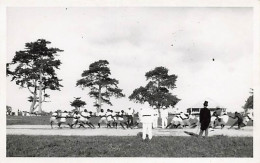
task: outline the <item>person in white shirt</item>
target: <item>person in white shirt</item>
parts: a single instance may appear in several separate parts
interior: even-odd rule
[[[110,127],[111,129],[111,125],[109,125],[113,122],[112,113],[109,108],[108,110],[107,108],[107,111],[105,115],[106,115],[107,123],[107,128]]]
[[[147,106],[145,107],[141,110],[142,119],[141,117],[142,127],[143,125],[142,134],[142,139],[145,140],[146,138],[147,133],[148,135],[149,140],[153,139],[152,138],[152,130],[153,114],[153,110],[149,107]]]
[[[171,122],[165,127],[168,128],[168,127],[171,128],[171,127],[178,128],[180,125],[182,128],[182,123],[183,125],[181,117],[179,115],[175,115],[172,119]]]
[[[60,120],[59,116],[58,111],[54,111],[56,112],[52,113],[52,115],[50,119],[50,123],[52,129],[53,127],[53,123],[59,123]]]
[[[100,129],[100,125],[103,121],[106,125],[107,123],[106,114],[102,108],[101,110],[98,114],[98,115],[100,118],[99,123],[98,121],[98,126]]]
[[[79,123],[80,126],[78,127],[84,127],[85,128],[84,124],[86,124],[91,128],[95,128],[93,124],[89,121],[89,119],[91,116],[89,112],[88,112],[86,108],[83,113],[82,111],[80,114]]]
[[[60,118],[61,118],[60,121],[61,123],[65,123],[66,121],[66,116],[68,115],[67,112],[68,111],[64,111],[63,113],[62,111]]]
[[[182,112],[180,112],[180,118],[182,119],[182,123],[183,127],[188,126],[190,126],[189,116],[186,114]]]
[[[158,122],[159,114],[158,109],[154,109],[153,112],[153,128],[157,128],[158,126]]]
[[[221,127],[221,129],[223,129],[228,121],[229,117],[227,114],[228,113],[223,113],[223,115],[220,115],[217,120],[216,118],[214,122],[213,128],[215,128],[215,127],[220,125]]]
[[[121,110],[121,112],[118,112],[116,115],[116,119],[115,124],[116,130],[117,128],[118,122],[120,124],[123,129],[125,129],[124,125],[122,124],[126,124],[127,126],[127,123],[125,121],[123,117],[124,115],[124,110]]]
[[[133,121],[134,109],[133,109],[130,107],[129,107],[126,112],[127,116],[127,125],[128,123],[127,128],[129,128],[130,126],[130,129],[133,125]]]
[[[162,126],[163,129],[165,129],[167,125],[168,121],[167,123],[168,119],[168,110],[165,106],[161,111]]]

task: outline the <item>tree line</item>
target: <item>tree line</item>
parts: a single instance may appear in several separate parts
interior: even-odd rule
[[[6,75],[11,77],[11,81],[22,88],[28,89],[30,95],[27,100],[31,102],[30,111],[32,113],[38,108],[39,112],[42,112],[42,103],[47,101],[50,97],[47,90],[55,90],[60,91],[62,86],[61,83],[62,79],[59,79],[56,73],[62,63],[57,57],[63,50],[47,46],[52,43],[43,39],[39,39],[34,42],[25,43],[25,49],[23,50],[17,51],[11,62],[6,64]],[[172,74],[168,74],[169,70],[164,67],[156,67],[145,74],[147,85],[136,88],[128,98],[135,103],[143,103],[147,101],[151,106],[157,109],[160,109],[164,107],[174,107],[180,100],[177,96],[172,94],[171,92],[176,86],[177,75]],[[97,112],[99,112],[103,104],[112,105],[110,98],[113,97],[120,98],[125,97],[123,90],[118,87],[119,81],[116,79],[111,77],[111,72],[109,66],[109,62],[106,60],[99,60],[90,64],[87,70],[84,70],[81,75],[82,78],[76,81],[76,86],[82,88],[89,88],[89,92],[88,95],[96,100],[93,106],[97,108]],[[78,107],[86,105],[85,101],[80,100],[80,97],[76,97],[71,103],[71,106]]]
[[[61,83],[62,79],[58,78],[56,72],[62,63],[57,57],[63,50],[47,46],[52,43],[43,39],[39,39],[34,42],[25,43],[25,49],[23,50],[17,51],[11,62],[6,64],[6,75],[11,77],[11,81],[22,88],[28,89],[30,95],[27,100],[31,103],[30,109],[30,113],[32,113],[38,108],[38,112],[42,112],[42,103],[47,102],[50,97],[47,90],[55,90],[60,91],[62,86]],[[172,94],[172,90],[176,88],[177,75],[173,74],[169,74],[169,70],[167,68],[160,66],[153,69],[145,73],[147,84],[133,90],[132,94],[127,98],[136,103],[141,103],[148,102],[151,107],[159,110],[163,108],[174,107],[180,100],[177,96]],[[110,98],[113,97],[120,98],[125,97],[123,90],[118,87],[119,81],[116,79],[111,77],[111,72],[109,66],[109,62],[106,60],[100,60],[90,64],[87,70],[82,70],[81,79],[76,81],[76,86],[82,88],[89,88],[89,92],[88,95],[96,100],[93,105],[97,110],[98,113],[104,103],[112,106]],[[87,104],[84,101],[80,100],[80,97],[75,97],[74,101],[70,104],[77,109]],[[253,108],[253,89],[251,89],[251,94],[243,107],[246,111],[249,108]]]

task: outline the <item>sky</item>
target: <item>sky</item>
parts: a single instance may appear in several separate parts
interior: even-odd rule
[[[57,58],[61,60],[62,64],[57,72],[58,77],[63,80],[61,91],[47,91],[50,95],[50,102],[43,104],[43,110],[47,111],[64,110],[72,110],[70,103],[75,97],[79,97],[88,104],[84,107],[93,111],[93,100],[88,95],[89,90],[76,87],[76,81],[80,79],[83,71],[88,69],[90,64],[101,59],[108,61],[112,77],[119,80],[119,86],[127,97],[119,99],[111,98],[112,106],[106,105],[102,107],[117,110],[130,108],[139,109],[142,105],[129,101],[128,97],[136,88],[146,85],[145,73],[159,66],[163,66],[169,69],[169,74],[174,74],[178,76],[176,84],[177,88],[171,91],[181,100],[175,107],[184,112],[188,108],[194,106],[206,99],[213,99],[219,106],[227,108],[227,111],[242,111],[242,107],[249,96],[250,88],[253,88],[253,8],[209,8],[169,7],[84,7],[46,7],[32,8],[18,7],[9,7],[7,11],[7,62],[11,62],[16,51],[23,50],[26,42],[32,42],[42,38],[51,42],[50,47],[56,47],[63,50]],[[7,104],[15,110],[29,111],[30,105],[27,99],[30,94],[27,89],[20,89],[8,76],[6,89],[7,95]]]

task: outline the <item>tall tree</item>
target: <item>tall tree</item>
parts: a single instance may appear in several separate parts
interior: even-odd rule
[[[96,104],[95,102],[94,106],[97,106],[97,111],[99,112],[101,108],[102,103],[107,103],[105,104],[113,105],[112,104],[109,98],[113,96],[117,98],[123,97],[126,96],[122,93],[122,89],[119,89],[118,86],[119,82],[115,79],[110,77],[111,74],[110,69],[108,66],[109,62],[106,60],[100,60],[90,64],[90,65],[88,70],[84,70],[82,74],[82,79],[81,79],[76,82],[76,86],[80,86],[82,88],[88,87],[90,90],[89,95],[95,99],[96,99]]]
[[[155,107],[160,110],[163,106],[168,107],[170,106],[173,107],[181,100],[177,98],[177,97],[170,92],[170,90],[172,90],[177,87],[175,83],[177,79],[177,76],[173,74],[174,75],[169,75],[168,73],[168,69],[164,67],[156,67],[156,68],[150,71],[145,74],[146,79],[148,82],[145,87],[142,86],[134,90],[132,94],[129,97],[129,99],[137,103],[143,103],[147,101],[150,105],[151,106]]]
[[[71,104],[70,105],[74,107],[76,107],[74,108],[78,111],[80,111],[80,109],[81,107],[86,105],[86,102],[85,102],[79,99],[82,99],[79,97],[75,98],[74,96],[74,101],[70,102]]]
[[[251,94],[245,102],[244,106],[243,107],[245,110],[246,113],[248,109],[253,109],[253,90],[254,89],[250,88],[251,89],[250,94]]]
[[[6,106],[6,111],[8,115],[11,115],[12,111],[12,107],[10,106]]]
[[[42,112],[42,102],[46,102],[46,98],[50,97],[46,92],[47,89],[54,90],[60,90],[61,85],[60,84],[61,79],[58,78],[55,70],[58,69],[61,64],[60,60],[54,58],[59,55],[56,53],[64,51],[57,48],[51,48],[46,46],[52,42],[47,41],[43,39],[38,39],[37,41],[28,43],[25,44],[25,50],[17,51],[11,63],[7,63],[7,75],[12,77],[11,81],[15,81],[17,85],[23,88],[27,88],[31,94],[28,101],[31,102],[30,112],[34,112],[34,110],[39,106],[39,112]],[[11,66],[15,67],[14,70],[11,70]]]

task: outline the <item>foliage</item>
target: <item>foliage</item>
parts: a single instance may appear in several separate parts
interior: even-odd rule
[[[249,108],[252,109],[253,109],[253,102],[254,104],[253,99],[254,101],[253,96],[253,90],[251,87],[251,91],[250,94],[251,94],[245,102],[244,106],[243,107],[245,110],[246,112]]]
[[[8,115],[11,115],[12,111],[12,107],[10,106],[6,106],[6,111]]]
[[[75,98],[74,96],[74,101],[70,102],[71,104],[70,105],[74,107],[75,107],[78,111],[81,107],[86,105],[86,102],[85,102],[79,99],[82,99],[79,97]]]
[[[253,157],[253,137],[234,137],[218,136],[205,138],[187,137],[175,137],[161,136],[155,137],[149,142],[142,141],[141,137],[135,136],[118,136],[114,137],[104,136],[38,136],[13,135],[7,135],[6,150],[7,157]]]
[[[58,69],[61,64],[60,60],[54,58],[59,55],[56,53],[64,51],[57,48],[50,48],[46,46],[52,42],[47,41],[43,39],[38,39],[37,41],[28,43],[25,44],[25,50],[17,51],[11,63],[7,63],[6,71],[7,75],[12,77],[11,81],[13,81],[22,88],[27,88],[31,94],[28,101],[32,103],[31,105],[30,112],[32,112],[39,106],[41,112],[41,103],[46,102],[45,99],[49,97],[45,90],[60,90],[61,85],[60,83],[61,79],[58,78],[55,69]],[[11,66],[14,66],[14,70],[11,70]]]
[[[134,90],[132,94],[129,97],[129,99],[134,101],[135,102],[144,103],[146,100],[152,106],[154,106],[159,109],[164,106],[169,108],[169,106],[174,107],[180,100],[174,95],[169,91],[175,88],[176,88],[176,84],[177,76],[173,74],[174,75],[169,75],[168,73],[168,69],[164,67],[156,67],[156,68],[150,71],[145,74],[146,78],[147,81],[148,79],[148,84],[144,87],[142,86]]]
[[[110,63],[106,60],[100,60],[90,64],[90,65],[88,70],[84,70],[82,74],[82,78],[76,82],[76,86],[80,86],[82,88],[88,87],[90,90],[89,95],[94,98],[98,102],[93,106],[97,106],[99,110],[100,108],[102,103],[107,103],[105,104],[113,105],[112,104],[109,98],[113,96],[117,98],[123,97],[126,96],[122,93],[122,89],[119,89],[118,86],[119,82],[115,79],[110,77],[111,73],[109,68],[108,65]]]

